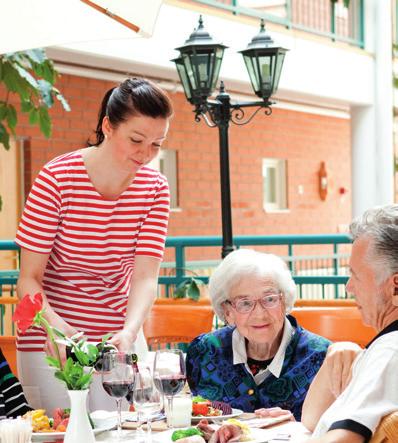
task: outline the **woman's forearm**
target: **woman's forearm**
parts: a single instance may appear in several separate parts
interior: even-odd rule
[[[157,279],[151,277],[149,278],[141,279],[133,282],[132,289],[130,293],[127,306],[125,323],[124,328],[130,331],[135,335],[136,335],[147,317],[151,309],[157,294]]]

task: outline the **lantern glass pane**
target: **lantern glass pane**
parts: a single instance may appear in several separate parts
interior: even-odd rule
[[[258,56],[259,66],[259,70],[261,77],[261,84],[260,88],[262,92],[262,96],[267,98],[271,96],[272,92],[274,71],[275,70],[274,61],[274,56]]]
[[[193,62],[196,66],[197,71],[197,80],[198,88],[207,90],[209,87],[209,75],[211,67],[212,59],[212,54],[209,54],[208,51],[198,51],[194,56]]]
[[[278,88],[280,77],[282,71],[282,67],[284,62],[285,54],[285,52],[280,52],[277,57],[276,62],[274,79],[274,83],[272,93],[275,93]]]
[[[184,65],[188,80],[190,83],[192,87],[192,92],[193,92],[198,89],[197,88],[197,84],[196,79],[191,61],[191,54],[182,54],[183,63]]]
[[[216,88],[217,81],[219,77],[219,74],[223,57],[224,48],[217,48],[214,54],[214,64],[213,71],[211,76],[211,80],[210,93]]]
[[[253,89],[256,93],[260,90],[260,83],[257,70],[255,66],[256,60],[256,58],[248,55],[243,55],[247,70],[248,70],[249,77],[251,81]]]
[[[182,62],[183,61],[176,61],[177,72],[178,72],[185,94],[188,100],[192,99],[191,88],[185,69],[185,68]]]

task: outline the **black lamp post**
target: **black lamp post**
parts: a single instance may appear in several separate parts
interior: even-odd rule
[[[259,34],[253,38],[246,49],[241,51],[248,71],[253,89],[256,94],[262,100],[250,102],[231,102],[230,96],[225,90],[224,84],[221,80],[219,92],[214,101],[209,99],[215,88],[217,83],[225,46],[215,42],[204,28],[201,15],[198,28],[194,31],[184,45],[176,49],[180,52],[180,56],[174,60],[187,99],[194,106],[195,120],[199,122],[203,118],[209,127],[219,127],[220,170],[222,207],[222,235],[223,239],[222,254],[223,258],[234,249],[232,231],[229,165],[229,153],[228,130],[230,122],[239,125],[243,125],[251,121],[254,116],[261,108],[265,108],[265,114],[270,115],[272,111],[270,98],[277,90],[285,54],[287,50],[276,46],[270,36],[266,34],[263,19]],[[257,107],[250,117],[245,119],[244,107]]]

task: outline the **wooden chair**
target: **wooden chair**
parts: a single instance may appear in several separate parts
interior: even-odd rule
[[[8,363],[13,374],[17,376],[16,350],[16,337],[14,336],[0,336],[0,347]]]
[[[336,305],[328,306],[323,305],[317,306],[306,306],[294,308],[292,314],[297,320],[300,325],[306,329],[317,334],[325,337],[332,341],[349,341],[354,342],[363,347],[376,335],[376,331],[371,327],[364,325],[357,307],[350,303],[340,306]]]
[[[398,411],[396,411],[384,417],[379,424],[374,434],[369,443],[398,443]]]
[[[207,303],[195,304],[195,302],[180,304],[178,300],[171,300],[167,302],[161,300],[157,300],[154,305],[149,316],[144,324],[144,334],[150,349],[155,350],[164,347],[174,347],[181,343],[186,344],[190,343],[194,338],[203,333],[211,331],[213,322],[214,313],[211,306]]]

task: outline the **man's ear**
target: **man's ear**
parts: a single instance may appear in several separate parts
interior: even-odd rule
[[[398,273],[392,276],[393,289],[392,292],[392,303],[393,305],[398,307]]]

